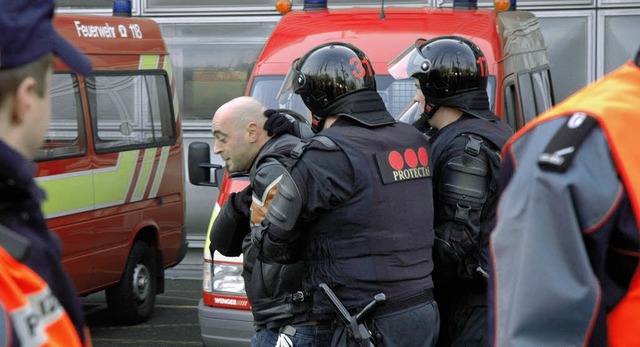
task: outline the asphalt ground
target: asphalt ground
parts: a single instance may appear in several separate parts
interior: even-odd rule
[[[134,346],[144,347],[195,346],[203,346],[200,335],[198,320],[197,304],[201,296],[202,280],[194,278],[165,278],[165,292],[157,296],[153,314],[147,322],[132,326],[123,326],[112,320],[108,313],[104,291],[81,298],[92,336],[93,347]]]

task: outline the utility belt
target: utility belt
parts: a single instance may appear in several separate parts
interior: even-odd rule
[[[431,302],[434,300],[434,296],[433,289],[428,289],[420,293],[401,299],[393,301],[387,301],[376,308],[372,313],[373,320],[377,317],[388,315],[396,312],[404,310],[408,308]],[[360,310],[357,309],[349,312],[352,314]]]
[[[420,293],[399,300],[391,301],[387,301],[375,308],[371,315],[372,320],[376,317],[384,316],[419,305],[428,303],[434,300],[433,289],[428,289]],[[290,324],[290,326],[296,327],[299,326],[316,326],[329,327],[333,329],[339,324],[337,319],[334,314],[327,314],[317,315],[311,314],[308,320],[297,323]],[[361,307],[348,310],[350,314],[354,315],[361,311],[363,307]]]
[[[370,321],[375,320],[375,318],[391,314],[416,306],[432,302],[434,299],[433,289],[428,289],[420,293],[399,300],[391,301],[387,301],[375,308],[368,320]],[[294,336],[296,332],[296,327],[309,327],[311,326],[329,330],[335,330],[340,324],[337,319],[328,318],[328,315],[320,315],[305,321],[293,323],[278,328],[279,332],[290,336]],[[355,309],[349,310],[349,313],[354,315],[362,309],[360,307]]]
[[[432,302],[434,299],[434,294],[433,289],[428,289],[422,292],[402,299],[391,301],[386,301],[375,308],[371,315],[372,320],[380,316],[384,316],[416,306],[423,304]],[[327,326],[331,325],[335,327],[338,323],[335,314],[322,314],[318,315],[314,314],[310,314],[309,320],[291,325],[296,326],[308,326],[313,325],[318,326],[323,325]],[[361,311],[364,307],[356,307],[358,308],[349,309],[348,312],[353,315]]]

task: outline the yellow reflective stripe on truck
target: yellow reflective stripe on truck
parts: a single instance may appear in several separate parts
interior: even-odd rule
[[[94,207],[93,178],[90,171],[80,171],[80,172],[35,178],[39,185],[46,191],[47,199],[43,202],[42,207],[44,214],[48,217],[54,217],[74,213],[78,213],[92,210]],[[72,199],[68,198],[70,190],[75,190],[83,192],[83,194],[78,194]]]
[[[136,184],[131,200],[132,202],[141,200],[144,196],[150,177],[155,159],[156,152],[156,148],[152,148],[154,149],[146,150],[144,154],[142,166],[139,172]]]
[[[213,256],[210,252],[209,247],[211,242],[210,239],[210,235],[212,227],[217,216],[221,208],[217,202],[218,201],[216,201],[210,220],[207,231],[205,241],[204,251],[204,255],[205,259],[212,259],[212,255]]]
[[[141,55],[140,59],[139,68],[140,69],[157,69],[160,56],[158,55]]]
[[[119,153],[118,162],[116,166],[111,168],[105,168],[93,170],[94,181],[95,209],[108,207],[123,204],[126,200],[127,195],[133,183],[135,170],[140,152],[139,150],[135,150]]]
[[[171,63],[170,58],[169,56],[165,56],[164,63],[164,70],[167,72],[170,83],[171,84],[173,93],[172,96],[174,112],[177,120],[179,113],[179,105],[177,93],[177,88],[174,88],[173,72]]]
[[[156,197],[162,180],[164,175],[164,173],[169,155],[170,147],[166,146],[162,148],[161,155],[159,161],[154,179],[149,194],[149,198],[153,198]]]
[[[170,58],[168,55],[164,57],[164,69],[167,73],[169,80],[172,84],[173,79],[171,61],[170,63]]]
[[[47,198],[42,205],[43,211],[47,218],[58,217],[108,207],[124,204],[133,188],[131,202],[142,200],[151,181],[152,183],[148,198],[156,197],[164,174],[171,146],[164,146],[158,159],[158,148],[120,152],[116,164],[110,167],[35,178],[37,182],[47,192]],[[84,193],[74,199],[68,199],[69,190],[79,190]],[[142,162],[137,178],[135,173],[138,162],[142,154]],[[153,180],[151,176],[157,160],[157,166]]]
[[[105,206],[123,204],[132,181],[139,150],[119,153],[116,165],[112,167],[42,177],[36,179],[40,185],[47,193],[47,198],[42,205],[43,211],[47,218],[57,217],[96,209],[96,205]],[[75,199],[68,199],[68,192],[72,190],[80,190],[86,193],[80,201],[71,201]],[[102,182],[102,188],[98,182]]]

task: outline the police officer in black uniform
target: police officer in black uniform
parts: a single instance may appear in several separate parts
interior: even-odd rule
[[[414,126],[430,133],[434,182],[435,222],[434,271],[435,293],[443,319],[438,346],[488,346],[487,331],[487,284],[488,246],[489,234],[495,224],[495,214],[497,198],[497,179],[500,162],[500,150],[513,131],[490,110],[486,89],[488,71],[484,55],[474,43],[462,37],[446,36],[427,40],[420,39],[388,65],[390,73],[397,79],[415,77],[418,86],[416,100],[423,103],[424,112]]]
[[[434,346],[439,328],[439,316],[433,293],[431,249],[433,245],[433,217],[430,151],[427,138],[413,127],[394,121],[376,90],[374,71],[368,58],[360,49],[349,44],[334,42],[318,46],[294,62],[281,90],[280,104],[284,104],[292,93],[298,93],[313,116],[313,128],[318,134],[291,152],[297,160],[282,178],[276,195],[262,224],[252,230],[254,241],[261,249],[261,256],[267,260],[288,264],[302,258],[306,266],[305,290],[313,294],[313,313],[308,324],[329,324],[336,317],[327,299],[316,287],[325,282],[352,314],[363,308],[379,293],[385,293],[387,301],[374,310],[368,320],[368,327],[383,346]],[[333,337],[343,336],[343,327],[338,327]]]

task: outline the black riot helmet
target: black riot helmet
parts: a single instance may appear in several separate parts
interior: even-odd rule
[[[427,98],[440,99],[476,90],[486,91],[487,79],[487,68],[485,56],[476,45],[465,38],[450,36],[433,39],[425,42],[420,48],[421,55],[431,62],[431,67],[427,73],[417,72],[414,77],[418,78],[423,93]]]
[[[389,71],[397,80],[412,77],[417,78],[422,92],[429,106],[434,110],[439,106],[447,106],[460,109],[481,118],[493,118],[494,114],[490,111],[486,90],[488,78],[488,69],[485,57],[481,50],[472,42],[465,38],[457,36],[442,36],[427,40],[421,39],[388,64]]]
[[[335,111],[334,105],[342,99],[357,92],[366,91],[376,92],[375,74],[369,58],[358,48],[350,44],[339,42],[331,42],[319,46],[311,50],[301,58],[295,60],[278,94],[278,100],[280,104],[284,104],[292,97],[291,93],[299,94],[308,109],[312,112],[314,120],[314,126],[317,127],[331,111]]]

